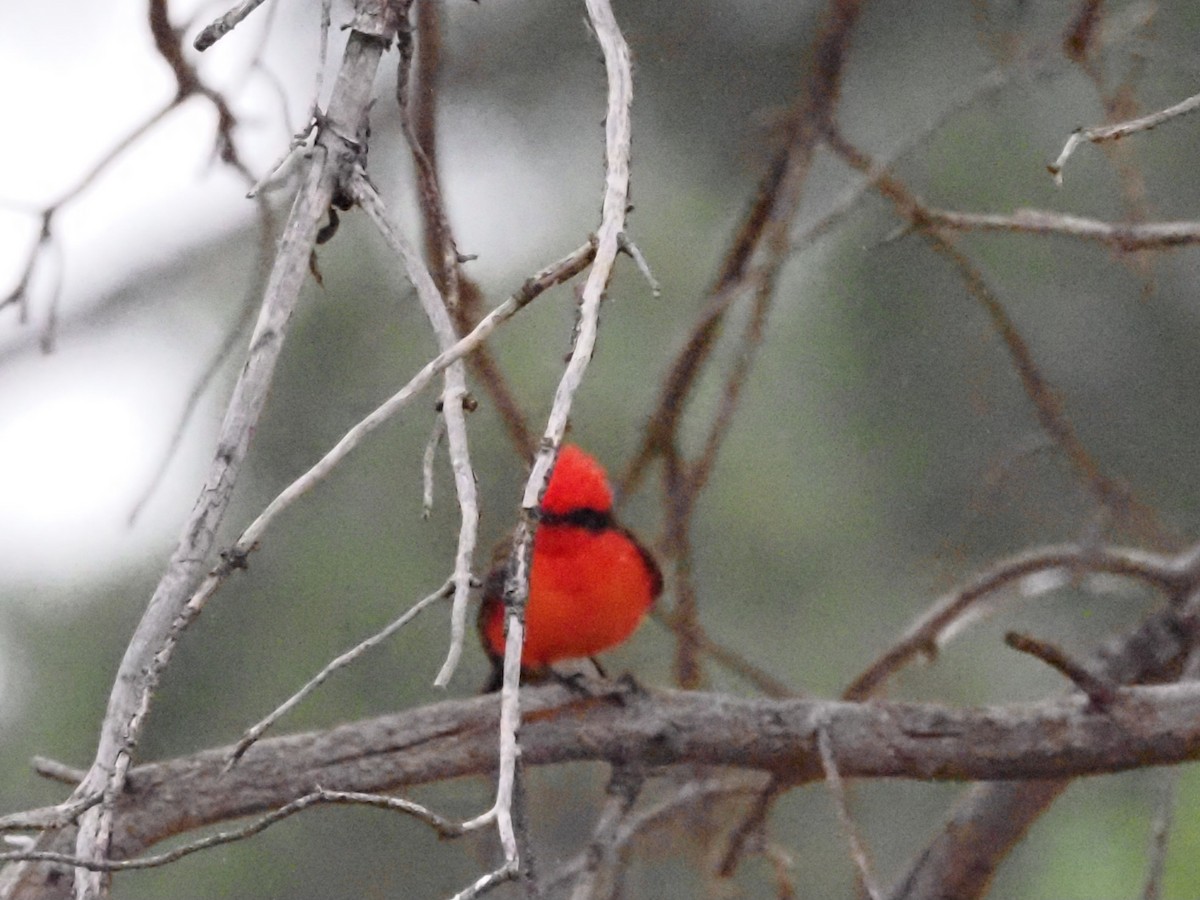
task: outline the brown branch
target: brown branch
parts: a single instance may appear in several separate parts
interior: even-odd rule
[[[194,40],[193,45],[196,50],[202,52],[206,50],[231,31],[264,2],[264,0],[245,0],[204,28]]]
[[[1052,643],[1015,631],[1008,631],[1005,636],[1005,643],[1012,648],[1042,661],[1074,683],[1089,699],[1095,708],[1103,709],[1116,700],[1118,687],[1109,680],[1092,672],[1084,665],[1070,657],[1062,648]]]
[[[784,793],[788,785],[777,777],[770,777],[758,792],[750,808],[730,834],[726,851],[716,869],[717,875],[722,878],[731,878],[737,868],[749,842],[762,836],[768,816],[775,803]]]
[[[1061,398],[1042,373],[1028,345],[1003,305],[987,284],[982,274],[962,251],[933,231],[924,231],[933,249],[948,259],[960,270],[967,292],[982,305],[992,320],[994,328],[1008,351],[1024,391],[1034,408],[1040,426],[1060,450],[1103,508],[1112,513],[1118,521],[1131,523],[1136,533],[1162,546],[1173,546],[1177,541],[1163,526],[1156,511],[1136,497],[1127,485],[1106,473],[1084,444],[1067,415]]]
[[[182,103],[182,99],[176,97],[130,131],[115,144],[71,187],[59,195],[57,199],[36,213],[40,221],[37,239],[29,252],[17,282],[8,294],[0,298],[0,310],[10,304],[18,304],[20,320],[24,324],[28,319],[28,293],[31,282],[43,256],[54,251],[56,247],[54,220],[63,207],[69,204],[81,194],[114,162],[142,137],[161,122],[168,114]],[[57,287],[51,302],[41,340],[43,352],[51,352],[55,343],[57,323]]]
[[[1082,64],[1086,62],[1096,41],[1100,29],[1102,0],[1083,0],[1063,38],[1063,52],[1072,61]]]
[[[996,869],[1025,835],[1033,823],[1069,786],[1070,781],[1060,779],[1022,782],[1001,782],[977,785],[968,790],[937,836],[887,896],[889,900],[926,900],[937,897],[974,900],[985,895]]]
[[[911,625],[897,642],[855,679],[842,695],[849,700],[862,700],[874,694],[885,681],[916,656],[935,653],[946,632],[983,598],[1015,584],[1033,573],[1060,570],[1070,573],[1104,573],[1134,580],[1160,591],[1169,597],[1177,597],[1197,581],[1200,546],[1173,557],[1151,554],[1129,549],[1056,546],[1029,551],[1002,561],[936,602]]]
[[[730,648],[716,641],[701,629],[688,634],[688,638],[697,652],[706,656],[730,672],[742,678],[766,696],[779,699],[802,696],[802,692],[793,689],[764,669]],[[667,628],[678,633],[683,626],[679,617],[672,611],[657,609],[651,612],[653,618]]]
[[[416,52],[414,65],[411,36],[402,33],[401,58],[398,64],[397,95],[402,124],[412,152],[420,187],[418,196],[424,229],[426,252],[435,280],[445,296],[459,333],[468,333],[481,319],[484,295],[478,284],[461,270],[462,258],[458,251],[441,190],[437,148],[437,108],[442,60],[441,13],[439,0],[419,0],[416,5]],[[537,439],[503,372],[490,348],[482,345],[467,358],[467,365],[490,396],[514,447],[522,460],[531,461],[537,447]],[[407,89],[411,77],[413,90]]]
[[[653,459],[662,458],[666,467],[663,482],[666,546],[675,563],[677,641],[674,665],[677,685],[697,688],[703,679],[695,648],[701,631],[697,597],[691,577],[690,527],[693,511],[715,461],[753,363],[780,272],[791,251],[789,234],[803,194],[818,142],[836,112],[842,73],[851,33],[860,13],[861,0],[831,0],[813,46],[813,64],[786,125],[784,144],[776,154],[710,288],[708,305],[668,372],[655,410],[649,418],[641,445],[618,480],[618,493],[624,496],[635,490]],[[735,366],[727,377],[722,400],[699,458],[692,464],[685,461],[678,447],[678,431],[693,391],[714,350],[729,310],[743,298],[752,298],[754,306]]]
[[[988,285],[982,273],[960,249],[941,234],[917,196],[900,180],[891,175],[880,175],[871,158],[849,142],[839,132],[831,131],[828,136],[829,145],[847,164],[865,174],[874,174],[877,190],[896,206],[897,212],[922,234],[933,250],[947,259],[958,269],[968,292],[984,309],[1009,354],[1024,391],[1033,406],[1039,425],[1060,450],[1094,495],[1098,503],[1122,522],[1129,522],[1140,537],[1147,537],[1162,546],[1173,546],[1177,541],[1162,525],[1155,510],[1138,499],[1126,484],[1106,473],[1084,444],[1067,415],[1060,397],[1041,371],[1026,341],[1002,303]]]
[[[589,760],[616,764],[725,766],[774,774],[795,785],[825,778],[818,738],[823,728],[836,748],[840,777],[905,778],[941,781],[1062,778],[1178,763],[1200,758],[1200,684],[1128,688],[1103,714],[1093,711],[1085,698],[1075,696],[1040,702],[962,709],[929,704],[745,699],[697,693],[653,692],[631,696],[624,689],[598,685],[587,700],[558,685],[523,690],[522,758],[530,766]],[[310,791],[314,782],[338,791],[379,793],[452,778],[490,773],[495,765],[498,706],[495,696],[441,703],[317,732],[263,740],[249,751],[235,770],[222,774],[229,747],[133,769],[116,810],[113,858],[130,858],[164,837],[238,817],[269,812]]]
[[[983,897],[996,870],[1031,826],[1069,785],[1069,779],[1059,778],[1042,781],[983,784],[970,789],[929,846],[922,852],[888,895],[890,900],[923,900],[930,897],[953,897],[964,900]],[[1091,670],[1119,685],[1169,681],[1179,678],[1193,654],[1197,638],[1197,622],[1191,604],[1165,606],[1131,632],[1101,648],[1088,663]]]
[[[668,456],[690,397],[719,337],[727,311],[747,289],[755,289],[760,283],[772,281],[788,252],[788,237],[821,133],[835,114],[849,41],[861,9],[861,0],[831,0],[812,48],[813,65],[786,125],[784,143],[775,155],[709,289],[708,304],[670,368],[655,410],[649,418],[642,443],[618,481],[622,496],[635,489],[653,459]],[[763,272],[751,274],[752,263],[764,252]]]

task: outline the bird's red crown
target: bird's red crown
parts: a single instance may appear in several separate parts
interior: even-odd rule
[[[591,456],[576,446],[568,444],[562,446],[542,501],[542,511],[552,514],[564,514],[581,509],[590,509],[605,512],[611,511],[613,497],[604,468]]]

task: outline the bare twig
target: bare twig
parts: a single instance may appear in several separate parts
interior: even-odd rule
[[[588,17],[603,53],[608,87],[605,126],[606,177],[594,260],[582,290],[580,316],[571,355],[558,386],[538,453],[522,497],[521,514],[513,541],[504,593],[506,638],[501,695],[500,756],[495,805],[490,813],[476,820],[481,823],[494,816],[507,863],[518,864],[519,850],[512,820],[512,795],[517,763],[517,731],[521,721],[518,688],[524,633],[524,609],[528,594],[530,557],[536,521],[535,514],[564,434],[575,395],[591,361],[597,337],[600,306],[619,250],[628,206],[632,131],[630,113],[632,98],[632,69],[630,53],[607,0],[587,0]]]
[[[231,31],[262,4],[265,0],[244,0],[215,20],[201,31],[193,41],[193,45],[196,50],[202,52],[206,50]]]
[[[631,258],[651,288],[652,293],[655,298],[660,297],[662,292],[661,286],[653,274],[647,261],[639,248],[627,235],[622,235],[621,242],[621,247]]]
[[[382,224],[379,217],[369,211],[394,250],[403,257],[410,274],[418,268],[421,272],[419,283],[414,279],[419,298],[435,332],[440,349],[445,350],[455,343],[458,335],[450,312],[459,306],[458,255],[434,164],[423,148],[412,124],[406,89],[411,61],[411,40],[407,28],[407,7],[404,24],[399,33],[401,53],[397,84],[397,95],[402,125],[418,175],[419,193],[437,279],[428,272],[415,248],[400,239],[395,226]],[[459,361],[446,370],[440,407],[461,514],[461,521],[455,568],[455,593],[451,619],[451,639],[446,659],[435,680],[435,686],[447,686],[457,667],[465,639],[468,596],[479,517],[476,484],[468,449],[464,407],[468,397],[465,365]],[[423,9],[421,15],[437,15],[432,9]],[[423,86],[433,92],[432,82]]]
[[[400,390],[347,432],[325,456],[278,495],[243,532],[237,541],[223,553],[222,561],[211,570],[189,600],[191,606],[202,607],[226,578],[237,568],[243,566],[249,553],[253,551],[275,518],[319,483],[373,431],[396,415],[452,363],[463,358],[490,337],[498,327],[551,287],[583,271],[594,254],[594,245],[589,243],[528,279],[521,288],[487,315],[474,330],[429,362]]]
[[[1149,535],[1159,544],[1170,546],[1176,542],[1161,524],[1154,509],[1139,500],[1123,482],[1106,473],[1078,436],[1060,398],[1039,367],[1026,340],[1016,326],[1004,305],[989,286],[979,268],[928,219],[918,198],[898,179],[889,175],[876,175],[875,183],[880,193],[896,205],[898,211],[928,242],[933,250],[949,260],[959,270],[968,294],[983,307],[1008,352],[1025,393],[1035,410],[1039,424],[1063,454],[1092,493],[1100,506],[1124,522],[1131,522],[1141,535]],[[851,166],[865,173],[878,171],[871,159],[834,130],[828,133],[829,146]]]
[[[711,638],[706,632],[701,629],[688,636],[697,651],[707,656],[722,667],[744,679],[766,696],[777,698],[802,696],[802,692],[793,689],[764,669],[737,652]],[[681,627],[677,616],[671,611],[656,609],[651,611],[651,616],[665,627],[674,631]]]
[[[789,233],[800,202],[817,146],[832,119],[840,92],[842,68],[850,36],[860,12],[861,0],[833,0],[813,48],[814,67],[788,120],[786,139],[774,159],[709,291],[709,303],[669,371],[640,445],[619,481],[619,494],[626,495],[634,490],[654,458],[662,458],[665,468],[662,490],[667,517],[665,545],[673,558],[678,630],[674,667],[676,683],[684,687],[697,687],[703,679],[696,653],[696,636],[701,632],[697,596],[691,577],[691,515],[729,425],[753,359],[755,341],[773,298],[776,281],[790,250]],[[744,337],[743,353],[726,382],[725,400],[711,428],[705,450],[694,470],[683,458],[678,447],[678,432],[689,398],[716,346],[728,309],[745,296],[754,298],[755,309]]]
[[[441,3],[425,0],[416,6],[416,55],[410,34],[402,33],[398,42],[400,50],[396,91],[402,127],[411,152],[419,184],[418,196],[425,237],[425,250],[436,282],[442,290],[459,332],[468,332],[478,321],[483,295],[478,285],[463,273],[460,264],[468,259],[459,252],[443,196],[438,165],[437,113],[442,62]],[[487,346],[481,346],[465,360],[490,397],[519,455],[528,461],[536,450],[535,438],[503,372]]]
[[[861,0],[832,0],[811,51],[814,66],[788,119],[785,141],[773,159],[708,291],[709,302],[668,371],[655,409],[650,417],[643,440],[618,482],[621,496],[633,492],[653,459],[669,455],[681,420],[699,376],[715,348],[727,312],[737,299],[769,279],[781,266],[788,250],[788,235],[799,205],[815,150],[835,110],[840,93],[842,69],[851,36],[861,10]],[[752,265],[761,258],[761,268]]]
[[[507,862],[496,869],[480,877],[467,888],[453,896],[450,900],[472,900],[489,892],[500,885],[516,879],[519,873],[519,866],[511,862]]]
[[[724,878],[732,877],[736,870],[747,846],[757,839],[760,844],[767,818],[777,799],[783,794],[787,787],[786,781],[778,777],[771,777],[759,791],[749,811],[730,835],[727,848],[717,869],[718,876]]]
[[[1062,186],[1062,168],[1080,144],[1087,143],[1098,143],[1111,140],[1117,140],[1130,135],[1151,129],[1172,119],[1177,118],[1200,109],[1200,94],[1196,94],[1178,103],[1161,110],[1130,120],[1109,125],[1080,128],[1071,134],[1055,162],[1047,167],[1056,184]]]
[[[445,435],[445,421],[443,417],[436,416],[422,459],[422,481],[423,485],[422,516],[427,519],[431,515],[434,502],[434,466],[438,449]]]
[[[702,780],[688,779],[666,798],[644,809],[631,814],[621,823],[611,843],[614,852],[619,853],[624,860],[635,846],[635,840],[649,830],[668,823],[681,814],[701,805],[708,805],[722,798],[761,791],[762,777],[737,774]],[[546,888],[551,891],[584,875],[592,861],[586,849],[561,866],[547,881]]]
[[[1146,874],[1143,885],[1142,900],[1161,900],[1163,884],[1171,833],[1174,823],[1178,791],[1182,770],[1175,768],[1158,773],[1158,793],[1150,830]]]
[[[139,870],[164,866],[200,851],[253,837],[275,824],[312,806],[324,804],[363,805],[405,813],[428,825],[441,837],[454,837],[463,834],[462,827],[433,813],[421,805],[402,799],[358,792],[332,791],[318,788],[251,823],[237,829],[220,832],[156,855],[129,860],[95,859],[50,851],[32,850],[0,853],[0,863],[20,861],[39,861],[69,865],[95,872],[109,872]]]
[[[444,373],[445,385],[441,398],[441,415],[445,422],[450,457],[461,514],[459,535],[452,578],[454,585],[450,646],[446,660],[435,680],[436,686],[446,686],[457,667],[465,638],[468,600],[472,582],[473,562],[478,530],[479,512],[476,483],[468,449],[464,405],[467,395],[464,366],[460,360],[447,366]],[[360,169],[356,169],[349,186],[351,196],[372,220],[390,246],[400,257],[443,352],[455,347],[457,338],[445,301],[417,250],[410,244],[389,217],[381,200]]]
[[[622,846],[620,839],[623,827],[628,823],[629,814],[645,782],[645,773],[642,768],[614,767],[607,789],[608,798],[594,826],[592,839],[584,853],[586,861],[584,868],[576,879],[571,895],[572,900],[603,900],[614,895],[618,885]]]
[[[62,828],[75,821],[80,814],[100,801],[100,795],[92,795],[62,804],[14,813],[0,817],[0,832],[19,830],[42,830]],[[78,779],[70,783],[77,785]]]
[[[935,603],[906,629],[900,640],[855,679],[842,695],[847,699],[861,700],[870,696],[901,667],[917,655],[935,653],[947,630],[981,599],[1011,585],[1032,574],[1060,569],[1068,573],[1079,572],[1111,574],[1141,582],[1172,597],[1193,580],[1200,555],[1200,547],[1195,547],[1176,556],[1164,556],[1130,549],[1081,547],[1065,545],[1037,549],[1003,560]]]
[[[1106,708],[1116,701],[1118,687],[1110,680],[1096,674],[1072,658],[1061,648],[1051,643],[1014,631],[1008,631],[1005,636],[1005,643],[1014,649],[1032,656],[1044,662],[1069,679],[1088,696],[1094,707],[1098,709]]]
[[[18,304],[22,323],[28,319],[28,291],[42,255],[55,249],[54,220],[59,212],[85,192],[100,175],[142,137],[163,121],[169,113],[181,105],[185,98],[177,96],[135,127],[105,152],[86,173],[48,205],[36,212],[40,222],[37,239],[29,252],[17,283],[8,294],[0,298],[0,309],[9,304]],[[53,343],[54,325],[53,320],[44,328],[43,348]]]
[[[31,761],[33,768],[40,776],[74,786],[81,782],[86,775],[86,770],[71,766],[60,761],[41,756],[35,756]]]
[[[389,638],[432,604],[453,595],[454,584],[452,579],[438,590],[419,601],[386,627],[333,659],[302,687],[269,715],[246,731],[230,753],[227,766],[232,767],[263,734],[336,671],[352,663],[368,651]]]
[[[922,207],[920,217],[939,228],[964,231],[994,231],[1041,235],[1054,234],[1102,243],[1122,251],[1157,250],[1200,243],[1200,221],[1114,223],[1062,213],[1032,209],[1020,209],[1010,215],[962,212]]]
[[[825,727],[817,726],[817,743],[826,782],[834,801],[838,819],[851,850],[851,855],[855,865],[860,887],[872,900],[880,900],[882,895],[875,877],[861,837],[849,811],[844,788],[829,734]]]
[[[1159,787],[1150,828],[1146,870],[1142,900],[1160,900],[1162,892],[1170,843],[1170,838],[1174,823],[1179,788],[1182,772],[1178,769],[1171,769],[1159,773]],[[1194,681],[1200,677],[1200,648],[1194,647],[1189,654],[1180,677],[1181,681]],[[1187,606],[1196,605],[1197,599],[1193,594]]]
[[[268,203],[259,198],[259,239],[257,272],[247,290],[239,316],[229,329],[183,403],[178,419],[157,467],[130,511],[127,521],[130,525],[134,523],[160,484],[180,447],[188,424],[206,390],[237,347],[240,339],[253,320],[258,307],[257,299],[261,296],[271,265],[271,253],[274,248],[275,218]]]
[[[907,871],[889,893],[890,900],[919,900],[933,896],[951,896],[965,900],[975,900],[986,893],[997,868],[1031,826],[1069,786],[1069,775],[1031,782],[998,782],[971,787],[935,837],[917,856]],[[1175,679],[1193,654],[1197,635],[1192,603],[1178,603],[1161,608],[1132,631],[1105,646],[1089,660],[1089,666],[1103,676],[1124,685]],[[1180,586],[1178,597],[1194,592],[1195,578]],[[1195,560],[1170,569],[1194,570]]]

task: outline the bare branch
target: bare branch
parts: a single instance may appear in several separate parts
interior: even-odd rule
[[[329,123],[317,138],[317,152],[285,227],[247,359],[219,432],[216,452],[208,478],[164,574],[127,649],[112,690],[95,759],[88,776],[76,791],[75,798],[104,791],[107,801],[84,815],[76,855],[85,859],[105,859],[112,801],[121,794],[132,751],[148,714],[154,691],[180,636],[201,609],[189,601],[230,498],[254,428],[263,407],[299,290],[307,275],[307,264],[320,218],[329,205],[337,182],[358,148],[342,135],[358,134],[368,107],[374,72],[389,40],[361,31],[353,31],[330,107]],[[89,876],[82,881],[78,899],[101,897],[106,891],[104,880]],[[152,2],[151,17],[157,44],[163,45],[162,30],[171,31],[163,9]]]
[[[202,607],[234,569],[244,566],[248,554],[256,549],[263,535],[276,517],[323,479],[374,430],[398,413],[440,373],[488,339],[498,327],[551,287],[577,274],[587,266],[594,253],[594,245],[589,243],[528,279],[521,288],[487,315],[474,330],[425,365],[404,387],[352,428],[324,457],[280,493],[246,529],[235,543],[222,554],[222,561],[211,570],[188,602],[190,606]]]
[[[632,101],[632,66],[629,50],[607,0],[587,0],[588,17],[603,53],[608,88],[605,122],[605,185],[594,259],[582,290],[579,319],[572,352],[556,392],[538,453],[525,487],[504,588],[506,638],[501,695],[500,756],[496,801],[493,811],[507,863],[518,864],[519,853],[512,821],[512,794],[517,765],[517,733],[521,720],[519,700],[520,661],[524,639],[524,612],[528,595],[530,558],[536,522],[535,515],[568,423],[574,398],[592,358],[597,337],[600,307],[619,251],[628,207],[632,132],[630,109]]]
[[[1014,649],[1032,656],[1044,662],[1069,679],[1086,694],[1093,705],[1098,709],[1103,709],[1116,700],[1118,686],[1108,679],[1091,672],[1088,668],[1072,658],[1061,648],[1054,644],[1014,631],[1008,631],[1005,636],[1005,643]]]
[[[633,701],[620,688],[597,685],[587,700],[558,685],[523,690],[527,715],[521,732],[522,760],[532,766],[593,759],[617,765],[714,765],[781,775],[794,785],[825,779],[816,723],[821,723],[836,748],[840,776],[956,780],[1055,779],[1177,763],[1200,757],[1200,684],[1127,687],[1103,714],[1094,710],[1085,697],[1071,696],[1041,702],[958,709],[933,704],[746,699],[688,692],[651,692]],[[115,849],[125,856],[180,830],[274,809],[303,793],[319,778],[338,790],[374,793],[494,770],[497,760],[494,732],[498,710],[495,696],[432,705],[314,733],[263,739],[247,752],[239,766],[223,774],[230,747],[134,769],[117,807]]]
[[[479,518],[476,484],[467,443],[464,406],[467,396],[464,365],[458,360],[445,368],[445,386],[441,400],[441,414],[445,422],[451,463],[460,507],[461,521],[453,575],[454,594],[451,618],[451,640],[447,658],[435,680],[435,686],[447,686],[459,662],[465,637],[467,612]],[[356,203],[368,214],[389,245],[400,256],[443,353],[456,345],[457,336],[444,299],[417,250],[407,241],[384,209],[382,201],[361,170],[357,168],[348,188]]]
[[[1150,829],[1147,868],[1143,885],[1142,900],[1158,900],[1162,897],[1163,881],[1171,833],[1174,823],[1181,769],[1171,769],[1158,774],[1158,794]]]
[[[827,785],[833,798],[839,822],[850,847],[852,859],[855,865],[860,888],[866,893],[871,900],[879,900],[882,896],[866,852],[865,846],[850,814],[845,791],[828,731],[824,727],[818,726],[817,735],[817,744]]]
[[[1035,410],[1039,424],[1085,483],[1101,507],[1123,521],[1132,523],[1141,536],[1149,536],[1159,544],[1170,546],[1177,543],[1162,525],[1154,509],[1139,500],[1122,481],[1107,474],[1079,437],[1060,398],[1039,367],[1025,338],[1016,326],[1004,305],[988,285],[982,273],[967,255],[940,233],[925,217],[920,201],[898,178],[878,174],[874,182],[881,194],[896,205],[898,211],[929,243],[933,250],[947,259],[959,270],[968,294],[984,309],[1008,352],[1025,393]],[[829,146],[850,165],[865,173],[878,172],[870,158],[851,144],[835,129],[828,134]]]
[[[936,602],[907,628],[901,639],[854,680],[842,695],[847,699],[860,700],[871,695],[900,668],[918,654],[934,654],[948,630],[978,601],[1007,587],[1014,586],[1027,576],[1035,573],[1061,570],[1067,573],[1104,573],[1134,580],[1174,597],[1195,579],[1200,546],[1173,557],[1120,548],[1097,549],[1063,545],[1032,550],[1002,561]]]
[[[270,727],[299,703],[336,671],[350,664],[371,649],[389,638],[432,604],[453,594],[454,584],[452,579],[438,590],[419,601],[385,628],[340,655],[330,662],[298,691],[265,718],[246,731],[231,753],[227,765],[231,768],[244,754]]]
[[[920,216],[936,227],[964,231],[996,231],[1039,235],[1054,234],[1102,243],[1121,251],[1158,250],[1200,243],[1200,222],[1187,221],[1173,222],[1142,222],[1114,223],[1062,213],[1032,209],[1020,209],[1009,215],[959,212],[922,206]]]
[[[916,857],[906,874],[889,893],[890,900],[915,900],[940,895],[972,900],[984,896],[996,870],[1031,826],[1069,785],[1069,777],[1029,782],[1000,782],[977,785],[968,790],[930,844]],[[1132,631],[1101,648],[1089,661],[1090,668],[1119,684],[1158,682],[1178,678],[1195,655],[1196,627],[1191,601],[1161,608]]]
[[[129,860],[94,859],[55,852],[35,850],[0,853],[0,863],[20,861],[39,861],[69,865],[95,872],[127,871],[161,867],[203,850],[253,837],[280,821],[312,806],[324,804],[363,805],[400,812],[413,816],[435,830],[440,837],[454,837],[463,834],[461,827],[435,814],[418,804],[403,799],[355,792],[329,791],[318,787],[315,791],[297,799],[259,819],[241,828],[208,836],[161,854]]]
[[[623,828],[628,822],[628,816],[645,782],[645,772],[639,768],[614,767],[607,790],[608,798],[594,826],[592,841],[584,852],[586,863],[576,880],[571,895],[572,900],[603,900],[614,895],[617,889],[622,847],[620,839]]]
[[[1109,125],[1080,128],[1071,134],[1055,162],[1047,167],[1056,184],[1062,186],[1062,171],[1067,161],[1081,143],[1098,143],[1111,140],[1117,140],[1130,135],[1151,129],[1172,119],[1177,118],[1200,109],[1200,94],[1196,94],[1178,103],[1161,110],[1130,120]]]
[[[759,790],[749,811],[730,835],[727,849],[716,871],[721,878],[729,878],[734,874],[748,845],[755,843],[764,845],[763,834],[768,815],[776,802],[790,786],[778,777],[772,775]]]
[[[196,50],[202,52],[206,50],[231,31],[262,4],[265,0],[244,0],[215,20],[201,31],[193,41],[193,45]]]
[[[274,248],[275,220],[269,204],[260,198],[258,203],[259,213],[259,240],[257,273],[250,283],[239,315],[193,386],[183,404],[177,421],[157,468],[148,481],[146,487],[131,509],[128,518],[130,526],[135,522],[161,482],[182,444],[186,428],[202,397],[218,373],[238,346],[239,339],[252,322],[258,308],[257,299],[261,295],[271,267],[271,254]]]
[[[761,777],[736,773],[725,776],[700,780],[688,779],[667,797],[655,804],[633,813],[622,823],[613,839],[614,850],[624,858],[630,855],[634,847],[634,840],[649,830],[669,823],[676,817],[700,805],[707,805],[724,797],[752,793],[761,789]],[[585,850],[559,868],[547,882],[547,888],[552,890],[581,877],[591,863],[589,853]]]

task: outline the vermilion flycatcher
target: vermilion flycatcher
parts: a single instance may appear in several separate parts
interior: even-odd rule
[[[524,674],[544,674],[548,667],[559,660],[590,657],[622,643],[636,630],[662,590],[663,580],[656,561],[632,533],[615,522],[612,509],[612,493],[604,470],[596,460],[573,444],[562,446],[538,511],[538,526],[534,536],[521,665]],[[486,580],[478,622],[483,647],[493,664],[493,672],[484,690],[496,691],[501,683],[505,640],[503,591],[507,565],[503,561],[492,569]]]

